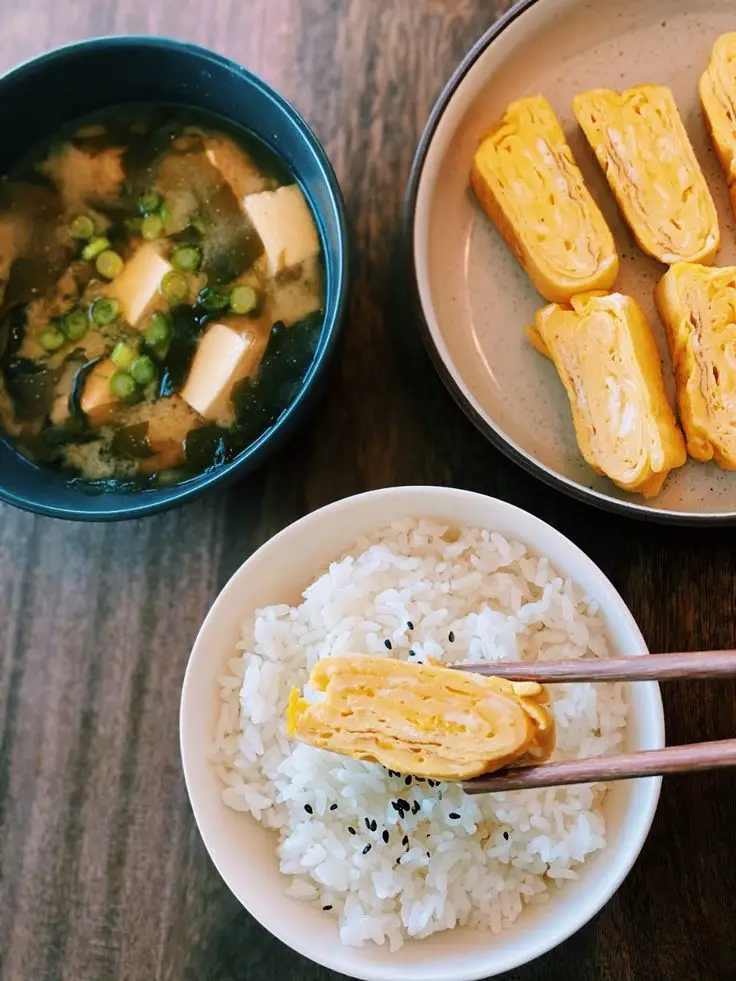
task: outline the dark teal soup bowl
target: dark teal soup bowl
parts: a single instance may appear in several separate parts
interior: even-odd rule
[[[212,113],[257,136],[283,159],[307,195],[319,225],[326,272],[325,313],[313,360],[289,405],[267,431],[231,461],[169,488],[98,491],[28,461],[0,436],[0,500],[31,511],[57,517],[82,520],[111,520],[138,517],[181,504],[211,489],[242,477],[257,467],[292,434],[305,417],[322,389],[345,314],[348,288],[348,246],[344,207],[338,183],[321,144],[295,109],[262,80],[226,58],[196,46],[161,38],[120,37],[89,40],[47,53],[0,77],[0,131],[13,137],[0,142],[0,175],[5,174],[35,145],[53,136],[61,127],[79,118],[111,106],[135,103],[173,104]]]

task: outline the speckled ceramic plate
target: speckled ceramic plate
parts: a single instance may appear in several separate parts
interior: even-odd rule
[[[715,465],[692,462],[671,474],[659,496],[649,501],[621,490],[589,469],[578,452],[567,400],[552,364],[534,351],[523,331],[543,302],[467,188],[471,157],[482,135],[514,99],[541,92],[554,106],[580,167],[615,236],[622,262],[617,289],[638,298],[649,316],[659,342],[671,399],[674,387],[663,331],[654,306],[653,289],[666,269],[640,252],[622,221],[604,179],[574,120],[570,103],[576,92],[593,87],[623,88],[640,83],[662,83],[671,87],[719,211],[722,245],[716,261],[720,265],[736,263],[736,223],[729,208],[726,185],[707,136],[698,100],[697,84],[718,35],[736,29],[735,0],[523,0],[479,41],[455,73],[435,106],[417,152],[407,195],[407,219],[413,277],[428,348],[447,386],[475,424],[510,456],[541,478],[580,499],[641,518],[688,523],[736,522],[736,473],[725,473]]]

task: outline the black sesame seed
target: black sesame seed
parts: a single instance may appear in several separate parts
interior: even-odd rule
[[[385,639],[384,642],[386,649],[391,650],[392,648],[392,644],[390,640],[391,639]]]
[[[407,621],[407,625],[408,629],[412,631],[414,630],[414,626],[413,622],[409,621]]]
[[[397,801],[391,801],[391,805],[394,810],[400,813],[401,809]]]
[[[456,812],[450,812],[448,816],[450,819],[455,820],[459,820],[461,815]]]
[[[370,830],[370,819],[367,817],[363,819],[368,830]]]
[[[388,830],[384,830],[382,834],[382,836],[384,843],[388,843],[389,841],[389,834]]]
[[[508,832],[504,831],[503,834],[504,839],[508,841],[509,840],[509,836]]]
[[[330,807],[330,811],[334,811],[336,810],[338,806],[337,803],[333,803]]]
[[[429,860],[430,856],[430,852],[428,850],[426,853],[426,856]]]
[[[415,815],[420,811],[421,807],[421,806],[418,801],[414,801],[411,808],[413,816],[414,815]]]
[[[428,779],[428,785],[433,788],[436,784],[434,780],[430,779]]]
[[[410,649],[409,652],[409,657],[414,657],[416,656],[416,652],[412,649]]]
[[[453,631],[450,631],[448,635],[448,639],[450,643],[454,643],[455,639],[455,635]]]
[[[349,826],[348,829],[349,833],[353,835],[355,835],[357,834],[356,829],[351,826]]]
[[[307,814],[312,815],[313,813],[313,809],[311,805],[309,804],[304,804],[304,809]]]
[[[398,799],[397,803],[398,803],[401,809],[409,811],[410,806],[409,802],[404,799]]]
[[[397,859],[396,864],[401,864],[401,861],[403,856],[399,856]]]
[[[329,911],[333,909],[333,906],[328,904],[328,905],[323,906],[323,911]]]
[[[402,839],[402,844],[404,847],[408,846],[408,842],[409,840],[407,835],[405,835]]]
[[[407,786],[411,785],[412,781],[412,777],[413,776],[409,775],[405,777],[405,781],[404,781]]]
[[[415,781],[418,783],[423,783],[425,782],[425,778],[418,777],[414,777]]]
[[[365,855],[369,852],[371,848],[371,844],[369,842],[363,849],[362,854]]]

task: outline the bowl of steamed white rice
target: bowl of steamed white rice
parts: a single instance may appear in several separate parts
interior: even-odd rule
[[[201,628],[187,668],[181,704],[181,750],[189,797],[203,840],[222,878],[251,915],[293,950],[328,968],[365,981],[468,981],[495,976],[541,955],[573,934],[609,900],[635,861],[651,825],[661,788],[659,778],[471,796],[455,784],[424,780],[288,740],[285,713],[291,687],[302,688],[317,660],[356,652],[426,662],[596,658],[647,653],[644,640],[622,599],[595,564],[565,537],[535,517],[504,502],[466,491],[437,487],[403,487],[375,491],[331,504],[287,527],[246,560],[221,593]],[[556,729],[555,759],[568,759],[663,747],[665,727],[657,684],[578,684],[548,686]]]

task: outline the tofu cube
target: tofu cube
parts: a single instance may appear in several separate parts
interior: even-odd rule
[[[105,359],[97,364],[90,372],[85,381],[80,404],[81,409],[86,416],[91,426],[96,427],[104,425],[112,419],[118,407],[119,398],[110,391],[110,381],[117,369],[111,360]]]
[[[118,300],[121,306],[124,319],[133,327],[138,328],[143,326],[143,319],[158,294],[161,281],[165,274],[172,269],[170,263],[161,257],[154,243],[143,244],[125,265],[122,271],[107,289],[107,295]]]
[[[235,384],[249,375],[257,365],[257,346],[253,332],[240,332],[224,323],[213,323],[207,330],[200,342],[185,385],[180,394],[190,407],[208,421],[233,419],[232,395]]]
[[[293,267],[319,253],[319,241],[314,219],[299,185],[294,184],[269,191],[248,195],[244,198],[244,207],[264,245],[270,274],[275,275],[281,271]]]

